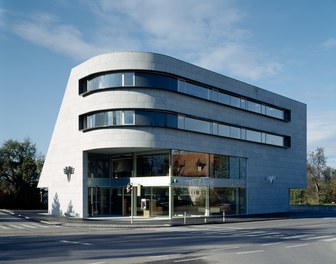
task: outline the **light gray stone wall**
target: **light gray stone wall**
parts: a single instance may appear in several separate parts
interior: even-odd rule
[[[161,148],[186,150],[221,154],[244,157],[248,158],[248,177],[246,182],[247,192],[247,212],[251,214],[289,211],[289,188],[304,188],[306,179],[306,105],[301,103],[256,87],[201,68],[173,58],[158,54],[139,52],[121,52],[101,55],[93,58],[75,67],[71,73],[57,120],[40,180],[39,187],[49,187],[49,212],[55,204],[56,193],[62,214],[68,210],[70,203],[75,213],[82,217],[87,215],[86,155],[84,151],[96,149],[108,149],[112,151],[153,149]],[[125,88],[119,91],[95,93],[85,97],[80,96],[78,92],[78,80],[93,73],[115,70],[133,70],[131,69],[152,70],[174,74],[248,97],[291,110],[291,122],[286,122],[248,112],[180,94],[154,89],[131,89]],[[79,130],[79,115],[93,111],[116,108],[143,108],[169,110],[230,123],[241,126],[253,128],[291,136],[291,148],[283,148],[200,134],[191,132],[160,128],[128,128],[95,130],[84,133]],[[63,173],[63,168],[69,165],[75,167],[75,173],[69,183]],[[271,175],[277,179],[271,184],[265,179]]]

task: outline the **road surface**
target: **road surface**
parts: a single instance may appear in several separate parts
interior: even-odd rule
[[[120,229],[84,225],[72,227],[66,226],[48,225],[14,217],[0,212],[0,263],[74,263],[95,264],[128,263],[233,263],[250,264],[254,263],[263,264],[269,263],[314,264],[318,263],[329,264],[336,264],[336,217],[291,219],[225,224],[201,225],[171,227],[134,229],[130,228]]]

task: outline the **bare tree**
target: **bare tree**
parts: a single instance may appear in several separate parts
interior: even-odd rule
[[[320,203],[321,186],[321,182],[323,179],[323,172],[325,171],[326,167],[326,159],[324,151],[324,148],[318,147],[316,150],[308,153],[307,168],[307,172],[309,177],[310,176],[314,185],[316,191],[316,195],[317,203]]]

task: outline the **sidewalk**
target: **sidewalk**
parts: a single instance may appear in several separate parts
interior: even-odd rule
[[[207,217],[199,216],[179,217],[171,219],[162,217],[155,217],[147,218],[136,216],[133,217],[133,223],[131,223],[131,217],[98,217],[83,219],[73,217],[57,216],[48,215],[46,210],[10,210],[0,209],[0,211],[24,219],[50,225],[94,227],[109,228],[147,228],[164,227],[185,225],[210,224],[233,223],[255,221],[277,220],[293,218],[304,218],[311,217],[315,218],[320,217],[336,217],[336,211],[324,211],[292,210],[287,213],[280,213],[257,215],[224,216]]]

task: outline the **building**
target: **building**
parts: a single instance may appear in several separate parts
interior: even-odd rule
[[[306,183],[306,105],[265,90],[164,55],[144,52],[119,52],[97,56],[75,67],[71,72],[38,186],[49,188],[49,213],[57,215],[67,213],[85,218],[92,216],[160,216],[171,218],[185,214],[192,215],[249,214],[284,212],[289,210],[289,189],[294,188],[304,188]]]

